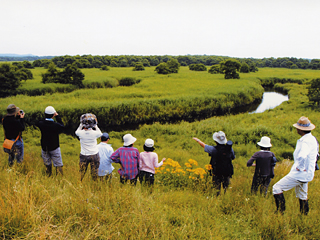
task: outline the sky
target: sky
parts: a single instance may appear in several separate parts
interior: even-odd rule
[[[0,53],[29,54],[40,56],[82,55],[86,54],[99,55],[214,55],[247,58],[282,57],[311,58],[320,58],[320,0],[314,0],[145,0],[0,0]]]

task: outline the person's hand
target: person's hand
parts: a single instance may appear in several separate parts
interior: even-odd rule
[[[255,167],[257,165],[254,163],[251,165]]]
[[[53,116],[54,117],[58,115],[58,113],[56,111]]]
[[[24,113],[20,113],[20,118],[24,118],[25,117],[25,113],[23,112]]]
[[[162,161],[165,162],[166,160],[166,158],[163,158]]]
[[[199,138],[193,137],[193,141],[194,140],[197,142],[201,141],[198,139]]]

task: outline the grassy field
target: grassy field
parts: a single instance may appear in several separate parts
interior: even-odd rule
[[[156,184],[152,190],[138,184],[136,187],[120,184],[118,172],[114,171],[111,185],[101,182],[92,181],[88,172],[83,182],[80,182],[79,161],[80,144],[78,140],[69,135],[62,134],[60,139],[65,175],[49,178],[45,176],[43,163],[40,154],[40,131],[30,126],[23,134],[25,145],[25,158],[23,164],[12,168],[7,167],[7,157],[3,152],[0,157],[0,233],[3,238],[24,239],[320,239],[319,218],[320,193],[318,187],[320,179],[317,171],[314,180],[309,184],[309,200],[311,209],[308,216],[301,216],[299,212],[299,202],[295,197],[294,190],[285,193],[287,209],[284,215],[274,214],[275,206],[271,191],[272,185],[289,172],[292,162],[292,154],[297,140],[299,136],[292,125],[303,115],[308,116],[316,126],[320,125],[319,112],[308,104],[306,86],[290,83],[280,85],[289,92],[290,100],[271,110],[257,114],[244,113],[235,115],[217,116],[204,120],[189,123],[183,121],[176,124],[164,124],[158,123],[141,125],[137,130],[109,131],[114,150],[122,145],[122,136],[129,132],[138,139],[134,146],[143,152],[143,144],[146,138],[155,139],[155,147],[160,159],[164,157],[169,158],[179,163],[185,174],[172,171],[173,167],[168,165],[156,175]],[[209,157],[191,137],[197,137],[209,144],[213,144],[212,133],[223,129],[229,139],[233,141],[236,157],[234,161],[235,173],[226,194],[216,197],[210,185],[210,176],[203,174],[204,178],[197,174],[186,170],[189,160],[194,163],[192,169],[201,168],[205,170],[205,166],[209,161]],[[267,197],[251,195],[250,190],[254,168],[246,168],[246,162],[258,148],[256,144],[263,135],[270,136],[273,145],[272,149],[279,161],[275,169],[275,177],[271,183]],[[195,73],[194,79],[199,79],[198,86],[189,79],[185,80],[178,74],[170,86],[169,80],[175,76],[161,76],[161,80],[151,80],[151,71],[149,77],[133,76],[144,80],[139,84],[125,89],[135,94],[140,91],[144,94],[150,92],[150,99],[157,90],[162,97],[161,82],[168,87],[168,94],[179,97],[181,87],[181,97],[192,92],[192,88],[198,87],[202,94],[208,94],[199,83],[209,83],[209,77],[219,77],[203,73]],[[69,94],[87,94],[84,99],[95,102],[104,91],[115,97],[119,93],[118,101],[125,101],[120,96],[131,96],[123,92],[123,87],[109,89],[81,90],[70,93],[31,97],[20,96],[1,100],[3,110],[10,100],[25,109],[33,109],[29,104],[43,108],[53,102],[59,106],[59,100],[67,99],[71,109],[74,102]],[[242,84],[244,88],[250,86],[249,81],[255,86],[259,83],[254,77],[275,77],[288,78],[295,73],[300,73],[298,79],[312,79],[319,71],[286,70],[280,71],[278,76],[273,74],[271,69],[260,69],[259,73],[251,74],[239,81],[239,85],[220,88],[221,92],[236,91]],[[313,132],[319,139],[319,131],[317,127]],[[181,75],[190,73],[183,69]],[[114,164],[117,170],[120,165]],[[113,102],[112,96],[108,101]]]

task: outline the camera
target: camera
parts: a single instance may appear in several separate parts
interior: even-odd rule
[[[22,114],[25,112],[22,110],[19,111],[21,115]]]

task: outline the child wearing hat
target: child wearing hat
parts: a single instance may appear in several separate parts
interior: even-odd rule
[[[98,171],[98,175],[101,179],[104,178],[108,181],[111,181],[112,176],[112,172],[114,169],[113,165],[112,167],[112,162],[113,162],[110,157],[114,151],[110,143],[109,145],[108,143],[110,139],[110,138],[108,133],[103,133],[103,134],[100,139],[101,139],[101,141],[98,145],[99,154],[100,158],[100,163]]]
[[[123,147],[118,148],[111,156],[111,160],[115,163],[119,163],[122,167],[117,171],[120,175],[120,182],[124,184],[127,180],[130,180],[130,183],[136,185],[139,172],[139,162],[140,154],[137,148],[133,147],[133,145],[137,139],[130,134],[127,134],[123,136],[123,140],[124,142]]]
[[[271,146],[272,148],[271,140],[268,136],[263,136],[260,141],[256,144],[259,145],[261,150],[253,154],[253,156],[249,159],[247,163],[247,167],[254,166],[255,166],[255,171],[252,182],[251,191],[252,193],[256,193],[260,187],[260,193],[266,195],[267,193],[268,188],[272,178],[274,177],[274,169],[277,160],[273,152],[270,151]],[[256,162],[255,164],[252,162]]]
[[[146,139],[145,143],[143,147],[145,151],[140,153],[139,168],[140,169],[139,178],[140,183],[142,184],[144,178],[146,184],[152,185],[154,184],[154,180],[155,168],[157,168],[163,165],[163,162],[167,159],[165,158],[164,157],[160,163],[158,163],[158,157],[157,153],[153,152],[154,150],[154,141],[151,139]]]

